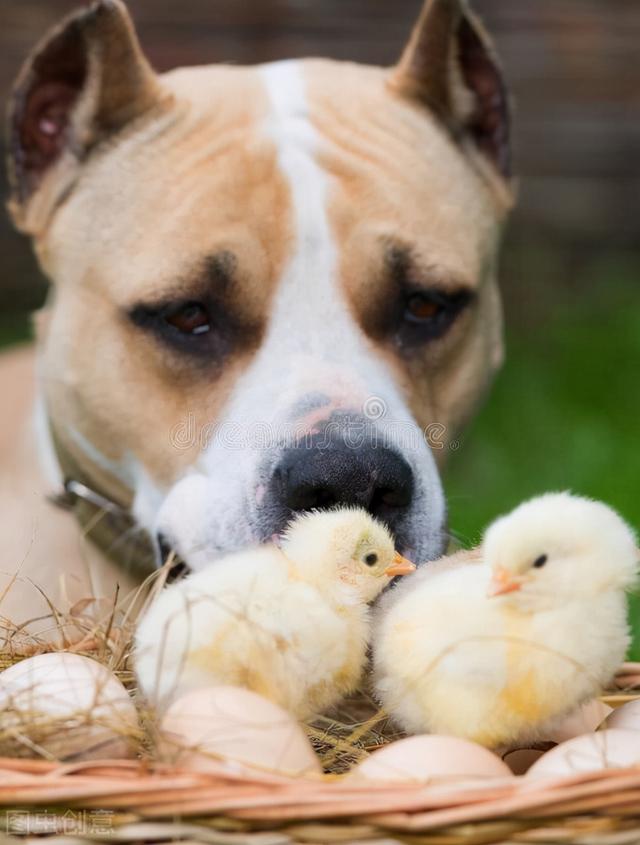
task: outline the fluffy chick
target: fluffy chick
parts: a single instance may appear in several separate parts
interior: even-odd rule
[[[302,515],[290,525],[280,545],[267,545],[232,554],[162,591],[138,626],[135,647],[135,665],[140,688],[152,700],[159,704],[192,689],[215,684],[228,684],[248,688],[274,701],[303,720],[320,713],[356,689],[364,667],[370,635],[369,605],[395,575],[404,574],[416,568],[397,553],[390,532],[361,509],[343,509]]]
[[[428,564],[382,599],[374,621],[374,684],[380,701],[406,731],[457,735],[492,748],[507,746],[517,740],[543,738],[552,723],[601,691],[622,662],[629,643],[625,591],[636,579],[638,559],[634,534],[621,518],[606,505],[562,492],[531,499],[487,528],[478,562],[440,563],[433,574]]]

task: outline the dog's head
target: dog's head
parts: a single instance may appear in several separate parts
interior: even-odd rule
[[[10,123],[11,210],[19,227],[32,235],[42,267],[54,284],[50,305],[41,322],[41,371],[47,415],[59,441],[98,488],[130,502],[139,521],[154,535],[164,535],[196,568],[215,554],[279,532],[293,511],[358,502],[390,524],[403,550],[427,560],[443,549],[445,507],[436,460],[475,407],[501,360],[501,321],[495,257],[509,202],[508,102],[488,37],[461,0],[429,0],[398,65],[390,70],[322,60],[295,61],[250,68],[213,66],[155,74],[142,55],[126,10],[119,0],[102,0],[63,23],[30,57],[17,83]]]

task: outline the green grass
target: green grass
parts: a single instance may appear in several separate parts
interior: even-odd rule
[[[507,362],[485,407],[452,459],[446,479],[452,531],[466,543],[477,542],[486,523],[528,497],[546,491],[567,489],[603,500],[618,510],[636,529],[640,528],[640,395],[638,374],[640,366],[640,311],[635,277],[626,282],[612,280],[573,306],[559,308],[550,322],[539,328],[530,328],[508,337]],[[635,639],[630,656],[640,660],[640,596],[631,597],[630,616]]]
[[[24,341],[31,337],[31,324],[29,315],[21,313],[16,315],[12,314],[4,315],[0,314],[0,348]]]

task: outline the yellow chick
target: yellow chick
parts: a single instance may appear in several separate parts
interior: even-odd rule
[[[412,733],[429,732],[459,736],[496,749],[517,741],[544,738],[553,723],[602,690],[622,662],[629,643],[625,593],[637,576],[638,558],[634,533],[613,510],[601,503],[564,493],[553,493],[530,500],[492,524],[486,532],[477,562],[439,562],[433,574],[428,564],[383,597],[374,619],[374,684],[379,699],[402,728]]]
[[[280,545],[265,545],[229,555],[162,591],[138,626],[135,645],[135,666],[140,687],[150,700],[160,704],[192,689],[218,684],[234,685],[251,689],[289,710],[302,720],[322,712],[356,689],[365,664],[370,635],[370,604],[394,576],[412,572],[416,567],[396,553],[390,532],[361,509],[344,509],[301,515],[289,527]]]

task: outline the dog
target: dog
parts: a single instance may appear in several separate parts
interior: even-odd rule
[[[389,69],[319,59],[284,61],[257,67],[206,66],[155,74],[143,54],[127,10],[120,0],[99,0],[61,23],[29,56],[15,86],[9,117],[10,212],[18,229],[29,235],[52,292],[37,320],[37,351],[19,350],[0,358],[0,389],[10,404],[3,421],[0,508],[4,523],[1,615],[19,624],[71,606],[81,599],[132,589],[172,549],[189,568],[199,569],[220,554],[277,536],[294,512],[343,504],[361,505],[391,526],[401,552],[421,562],[437,558],[446,544],[446,505],[439,472],[450,443],[472,415],[502,361],[502,318],[496,271],[501,234],[513,203],[509,96],[489,36],[463,0],[427,0],[398,64]],[[436,443],[424,434],[437,425]]]

